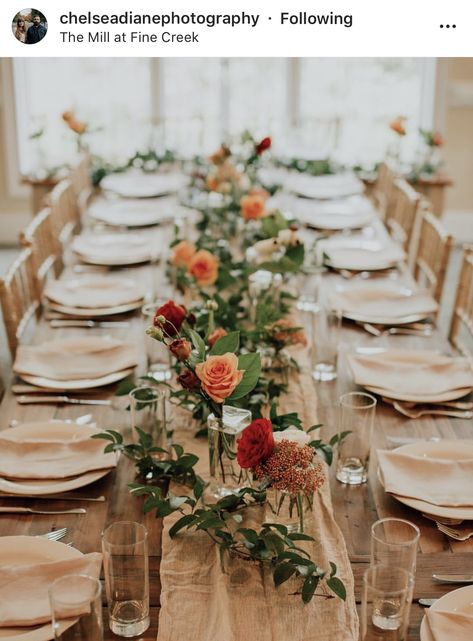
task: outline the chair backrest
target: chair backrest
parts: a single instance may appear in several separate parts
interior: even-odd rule
[[[71,170],[69,178],[72,185],[73,189],[79,209],[80,214],[85,213],[93,188],[91,177],[91,159],[89,153],[83,153],[79,162]]]
[[[466,246],[464,249],[463,259],[459,277],[449,336],[450,342],[461,352],[470,359],[473,366],[473,246]]]
[[[20,242],[23,247],[32,247],[33,276],[37,294],[39,299],[41,299],[45,283],[48,277],[53,271],[55,264],[58,259],[58,253],[59,247],[54,235],[51,212],[50,208],[46,207],[35,216],[24,231],[20,233]]]
[[[393,186],[393,203],[386,217],[386,225],[393,239],[401,244],[406,251],[408,251],[414,227],[418,205],[420,200],[420,195],[402,178],[395,178]]]
[[[373,199],[379,215],[382,220],[385,220],[389,214],[393,204],[393,188],[396,177],[396,172],[386,161],[380,164],[378,171],[378,175],[373,192]]]
[[[450,255],[454,242],[453,236],[449,235],[440,221],[431,211],[431,206],[427,201],[423,201],[419,211],[420,222],[419,226],[417,251],[414,258],[414,278],[421,285],[429,289],[433,297],[439,302],[441,298]]]
[[[80,212],[72,183],[68,178],[59,182],[50,194],[51,222],[51,226],[54,236],[56,244],[56,251],[58,258],[55,265],[55,270],[57,276],[62,270],[64,263],[64,254],[74,234],[80,228]]]
[[[4,277],[0,279],[0,302],[10,351],[13,359],[16,352],[17,346],[29,323],[40,307],[40,300],[37,294],[34,278],[33,259],[33,247],[26,247],[21,250],[19,255],[10,267]]]

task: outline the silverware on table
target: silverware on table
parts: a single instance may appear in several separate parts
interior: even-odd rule
[[[50,500],[84,501],[97,502],[105,502],[106,497],[103,495],[97,497],[93,497],[77,494],[70,493],[64,494],[31,495],[20,495],[16,494],[0,493],[0,499],[9,498],[19,499]]]
[[[101,321],[72,319],[68,320],[53,319],[50,322],[50,328],[121,328],[129,327],[130,323],[127,321]]]
[[[445,517],[439,517],[423,513],[422,515],[423,517],[436,523],[440,523],[446,525],[458,525],[462,523],[463,523],[464,519],[457,519]]]
[[[22,395],[17,399],[19,404],[66,404],[89,405],[99,405],[110,406],[112,402],[111,400],[99,399],[73,398],[63,395],[42,395]]]
[[[44,534],[40,535],[35,535],[39,538],[45,538],[52,541],[57,541],[65,537],[68,531],[68,528],[64,527],[59,529],[50,531]]]
[[[13,507],[0,507],[0,514],[40,514],[49,515],[72,514],[84,514],[88,511],[84,508],[76,508],[64,510],[45,510],[37,509],[26,507]]]
[[[473,583],[473,574],[447,574],[443,575],[437,574],[433,574],[432,577],[435,581],[442,583],[451,584],[469,584]]]
[[[425,607],[429,607],[433,605],[438,599],[436,598],[420,598],[416,600],[419,604]]]
[[[407,335],[425,337],[431,337],[433,326],[430,324],[413,324],[400,327],[391,327],[382,329],[370,323],[362,323],[362,327],[369,333],[377,337],[392,335]]]
[[[430,406],[426,404],[420,404],[417,409],[412,409],[397,401],[392,401],[392,406],[401,414],[411,419],[416,419],[426,415],[435,415],[446,416],[454,418],[469,419],[473,418],[473,410],[456,410],[452,408],[443,408],[439,405],[435,405]]]
[[[465,541],[472,537],[473,537],[473,529],[456,529],[437,521],[437,528],[448,537],[458,541]]]

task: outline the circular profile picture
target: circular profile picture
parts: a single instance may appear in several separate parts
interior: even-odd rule
[[[41,41],[46,35],[48,28],[46,17],[41,11],[33,8],[27,8],[20,11],[14,16],[12,24],[12,30],[15,38],[20,42],[27,44],[35,44]]]

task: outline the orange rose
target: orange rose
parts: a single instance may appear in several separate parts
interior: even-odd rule
[[[265,214],[265,198],[260,195],[256,194],[252,195],[243,196],[240,201],[241,211],[242,216],[246,220],[256,220],[262,218]]]
[[[182,240],[173,247],[173,249],[170,260],[171,264],[178,267],[187,267],[196,252],[196,248],[194,244],[189,242],[185,240]]]
[[[209,336],[208,341],[209,347],[213,347],[216,342],[221,338],[227,335],[227,331],[225,329],[221,328],[216,328]]]
[[[193,256],[188,266],[188,273],[194,277],[199,285],[212,285],[217,280],[218,274],[218,259],[208,251],[203,249],[196,252]]]
[[[432,146],[441,146],[445,143],[444,142],[442,135],[438,132],[434,132],[432,135],[431,142],[432,140]]]
[[[238,359],[236,355],[230,352],[222,355],[209,356],[206,361],[200,363],[196,366],[195,371],[202,384],[202,388],[211,399],[218,403],[223,403],[234,391],[243,378],[244,370],[238,370]]]
[[[405,117],[399,117],[394,120],[389,125],[391,129],[392,130],[400,136],[405,136],[407,132],[405,127],[406,119]]]
[[[260,196],[266,201],[270,196],[269,192],[265,189],[261,187],[253,187],[248,193],[249,195],[254,196]]]

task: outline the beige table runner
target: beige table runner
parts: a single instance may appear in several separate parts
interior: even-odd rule
[[[308,532],[319,542],[312,544],[311,553],[321,567],[329,567],[329,560],[336,563],[339,575],[347,589],[347,601],[343,602],[337,598],[316,597],[307,605],[303,604],[299,595],[290,594],[300,587],[300,583],[291,579],[276,589],[269,570],[240,559],[226,559],[226,573],[222,573],[217,547],[206,534],[182,531],[171,541],[168,530],[180,515],[167,517],[164,521],[162,559],[160,573],[162,586],[158,641],[249,641],[255,639],[259,641],[356,641],[358,637],[358,622],[354,595],[353,576],[343,536],[334,519],[328,480],[314,500],[313,530]],[[297,410],[306,428],[316,423],[316,396],[310,374],[300,374],[291,381],[290,393],[281,405],[281,412]],[[206,441],[192,437],[194,432],[182,420],[183,428],[175,431],[175,441],[200,457],[198,472],[204,477],[208,474]],[[301,362],[305,356],[300,352],[292,354]]]

